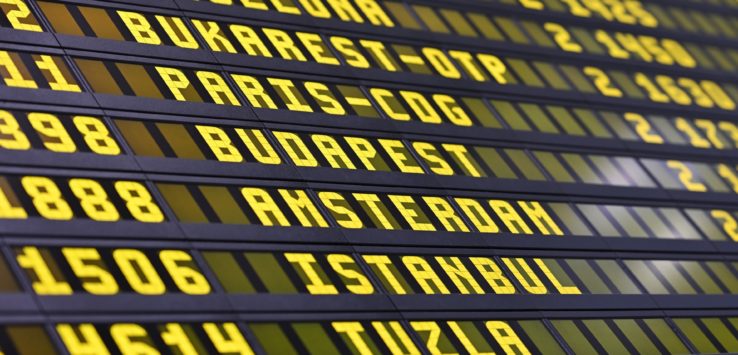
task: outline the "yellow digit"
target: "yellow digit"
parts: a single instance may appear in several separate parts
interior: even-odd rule
[[[59,119],[53,114],[33,112],[28,115],[28,119],[34,129],[42,136],[42,140],[45,147],[50,150],[56,152],[71,153],[77,150],[74,142]]]
[[[102,259],[97,249],[93,248],[62,248],[62,252],[75,275],[81,282],[84,289],[88,292],[95,295],[113,295],[118,293],[119,288],[113,276],[104,267],[100,266]]]
[[[659,85],[667,94],[671,99],[674,102],[680,105],[691,105],[692,103],[691,97],[689,95],[676,85],[673,78],[665,75],[656,75],[656,81]]]
[[[125,278],[133,290],[141,294],[148,295],[160,295],[166,293],[166,287],[152,264],[146,255],[142,251],[131,249],[118,249],[113,252],[113,257]]]
[[[26,176],[21,179],[22,186],[26,192],[32,199],[35,207],[39,214],[45,218],[55,220],[69,220],[73,218],[73,212],[68,204],[63,198],[60,190],[54,181],[46,177],[32,176]]]
[[[137,324],[123,323],[118,323],[110,326],[110,335],[119,349],[121,354],[130,355],[160,355],[160,352],[155,348],[148,344],[148,335],[146,329]]]
[[[595,38],[598,42],[606,47],[610,56],[614,58],[623,59],[628,59],[631,55],[617,43],[615,41],[606,31],[602,30],[597,30],[595,33]]]
[[[22,206],[14,206],[7,194],[0,185],[0,218],[5,219],[27,219],[27,214]],[[4,181],[4,179],[0,178],[0,181]]]
[[[722,223],[722,229],[730,236],[732,240],[738,242],[738,222],[729,212],[722,210],[711,210],[711,216],[716,219],[720,220]]]
[[[169,323],[164,326],[165,330],[161,333],[161,337],[165,344],[171,347],[176,347],[181,355],[198,355],[198,352],[182,326],[177,323]]]
[[[35,275],[35,281],[33,281],[32,286],[35,292],[40,295],[68,295],[72,294],[72,287],[66,282],[57,280],[48,264],[47,264],[38,248],[31,246],[26,246],[17,254],[16,259],[20,267],[34,273]]]
[[[639,20],[639,22],[642,26],[649,27],[653,28],[658,26],[658,21],[656,17],[644,8],[640,0],[625,0],[624,4],[627,10]]]
[[[679,161],[673,160],[667,161],[667,166],[672,169],[676,170],[678,173],[678,177],[681,182],[689,191],[700,192],[707,192],[707,187],[703,184],[694,180],[694,175],[690,168],[684,163]]]
[[[635,81],[637,85],[638,85],[646,91],[651,101],[662,103],[666,103],[670,102],[669,97],[658,88],[645,74],[639,72],[635,74]]]
[[[544,5],[540,0],[519,0],[519,2],[522,6],[527,8],[530,9],[539,10],[543,10],[545,6]]]
[[[121,153],[121,149],[115,139],[111,137],[108,129],[104,123],[98,118],[86,116],[76,116],[72,119],[78,131],[82,134],[84,139],[90,150],[97,154],[106,155],[118,155]]]
[[[565,3],[569,8],[570,13],[575,16],[584,17],[591,17],[591,12],[586,8],[580,4],[579,0],[561,0],[561,2]]]
[[[619,0],[603,0],[603,2],[609,6],[610,10],[617,21],[622,23],[629,24],[634,24],[638,21],[634,16],[627,11],[624,4]]]
[[[710,108],[714,107],[715,104],[711,98],[704,92],[702,88],[698,83],[693,80],[689,78],[680,78],[676,81],[679,85],[689,91],[689,94],[693,97],[696,104],[701,107]]]
[[[678,41],[670,39],[661,39],[661,45],[671,56],[679,65],[688,68],[692,68],[696,67],[696,61],[693,56],[689,53],[687,49],[682,46]]]
[[[701,136],[692,126],[689,121],[683,118],[679,117],[675,120],[675,127],[687,136],[689,140],[691,145],[698,148],[711,148],[710,142]]]
[[[0,147],[7,149],[18,150],[29,150],[31,146],[30,142],[25,134],[21,129],[15,117],[9,112],[4,110],[0,110]]]
[[[717,134],[717,127],[713,121],[705,119],[695,119],[694,124],[699,128],[703,130],[707,139],[711,142],[713,147],[719,149],[724,149],[725,147],[723,142]]]
[[[229,354],[234,353],[242,355],[253,355],[253,351],[236,324],[232,323],[223,323],[220,326],[214,323],[204,323],[203,328],[218,352],[222,354]]]
[[[162,250],[159,255],[163,265],[170,275],[179,289],[186,294],[198,295],[202,295],[210,293],[211,289],[210,285],[206,278],[195,268],[185,265],[179,265],[192,262],[192,258],[187,252],[178,250]]]
[[[666,65],[674,65],[675,60],[668,51],[661,46],[661,42],[656,38],[652,36],[639,35],[637,38],[645,49],[651,54],[658,63]]]
[[[0,50],[0,68],[2,68],[2,75],[5,85],[12,87],[27,88],[37,89],[39,87],[33,79],[25,79],[23,73],[14,60],[16,58],[21,59],[16,56],[18,55],[11,56],[10,52],[4,50]]]
[[[637,133],[642,139],[645,142],[655,144],[663,144],[664,142],[663,138],[658,134],[652,131],[651,125],[649,121],[641,115],[636,113],[630,113],[630,112],[623,115],[626,120],[635,124],[635,129]]]
[[[66,349],[70,355],[108,355],[110,354],[104,342],[92,324],[78,324],[76,331],[73,325],[69,324],[58,324],[56,327],[57,332],[63,342]]]
[[[736,108],[736,104],[718,84],[712,81],[708,80],[703,80],[699,83],[703,89],[712,99],[719,107],[725,110],[733,110]]]
[[[719,129],[728,134],[733,141],[736,148],[738,148],[738,126],[731,122],[725,121],[721,121],[718,125]]]
[[[140,183],[132,181],[119,181],[115,183],[115,188],[120,197],[126,202],[126,207],[134,218],[140,222],[153,223],[158,223],[164,221],[164,216],[158,205],[154,202],[150,193],[146,187]]]
[[[613,86],[611,80],[607,74],[602,70],[595,67],[588,66],[584,68],[584,73],[590,77],[597,88],[603,95],[610,97],[616,97],[618,98],[624,96],[621,90]]]
[[[81,88],[76,84],[69,82],[60,68],[57,62],[50,55],[39,55],[37,60],[33,61],[40,70],[42,70],[49,73],[50,78],[47,77],[49,86],[52,90],[60,91],[81,92]]]
[[[90,218],[97,221],[117,221],[120,217],[118,212],[114,205],[109,201],[107,193],[99,183],[90,179],[71,179],[69,182],[70,189],[79,200],[81,206]]]
[[[626,50],[639,56],[643,61],[648,62],[653,62],[653,57],[648,50],[645,49],[642,44],[635,35],[628,33],[616,32],[615,36],[617,40]]]
[[[599,0],[586,0],[582,2],[591,12],[600,14],[601,17],[608,21],[613,21],[614,17],[612,13],[609,8]]]
[[[0,4],[5,4],[12,5],[16,7],[16,9],[11,10],[6,13],[6,17],[14,29],[30,31],[35,32],[43,32],[42,28],[38,24],[32,23],[25,23],[21,20],[32,17],[31,11],[27,5],[24,0],[0,0]]]
[[[550,22],[548,22],[543,25],[545,30],[551,33],[555,42],[559,45],[559,47],[565,51],[577,53],[581,53],[583,51],[582,46],[572,40],[571,36],[569,32],[566,28],[559,24]]]
[[[738,175],[734,169],[725,164],[718,164],[718,171],[719,175],[725,179],[731,185],[734,192],[738,194]]]

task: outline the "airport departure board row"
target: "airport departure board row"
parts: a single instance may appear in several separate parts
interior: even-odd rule
[[[738,352],[738,2],[731,0],[0,0],[0,355],[390,354],[395,355],[524,354],[677,354]]]

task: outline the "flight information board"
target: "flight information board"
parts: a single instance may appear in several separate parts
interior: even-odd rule
[[[582,354],[737,353],[738,341],[738,0],[0,0],[0,355],[387,354]]]

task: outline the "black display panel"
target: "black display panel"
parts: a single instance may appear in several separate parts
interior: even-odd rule
[[[737,353],[738,347],[738,3],[730,0],[115,0],[0,0],[0,354],[576,354]]]

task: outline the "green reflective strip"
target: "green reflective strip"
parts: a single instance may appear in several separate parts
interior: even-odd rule
[[[720,282],[728,289],[729,293],[734,294],[738,294],[738,280],[730,269],[730,267],[722,262],[710,261],[706,262],[707,266],[717,277]]]
[[[498,152],[497,149],[485,147],[476,147],[474,148],[482,159],[484,163],[492,172],[497,178],[508,179],[518,179],[517,175]]]
[[[526,153],[525,151],[517,149],[504,149],[504,151],[510,159],[520,171],[524,176],[528,180],[541,181],[545,181],[546,179],[544,175],[532,160]]]
[[[530,120],[536,127],[540,131],[546,133],[559,134],[560,132],[553,122],[550,119],[546,112],[544,112],[540,106],[536,104],[522,103],[519,106]]]
[[[697,351],[703,353],[715,353],[719,352],[715,346],[707,337],[697,325],[693,319],[681,318],[673,320],[682,333],[690,342]]]
[[[244,253],[245,257],[267,289],[269,293],[273,293],[292,294],[297,293],[297,290],[274,256],[269,253]]]
[[[701,320],[712,334],[728,352],[738,352],[738,340],[726,326],[721,319],[717,318],[702,318]]]
[[[714,220],[710,217],[706,211],[694,209],[687,209],[686,212],[687,214],[705,236],[710,240],[724,241],[727,240],[727,237],[723,230],[717,225]]]
[[[659,208],[658,210],[664,217],[665,221],[671,224],[673,230],[684,239],[701,240],[702,238],[698,231],[695,229],[682,212],[682,211],[676,208]]]
[[[574,322],[570,320],[553,320],[552,324],[572,350],[577,354],[596,354],[597,352],[595,349],[585,336],[578,328]]]
[[[557,355],[565,353],[561,346],[558,342],[552,335],[543,323],[543,322],[536,320],[526,320],[517,322],[532,341],[538,351],[532,351],[534,349],[529,349],[534,353],[539,353]]]
[[[469,321],[465,321],[461,322],[456,322],[456,323],[478,352],[492,352],[495,351],[479,330],[473,322]]]
[[[596,262],[598,266],[604,270],[608,278],[615,286],[620,294],[643,294],[633,280],[628,276],[623,268],[615,260],[597,260]]]
[[[548,205],[554,212],[557,217],[561,220],[568,230],[570,234],[577,236],[592,236],[593,232],[588,228],[582,219],[581,219],[570,205],[566,203],[549,203]]]
[[[649,294],[669,294],[669,292],[661,282],[653,273],[643,260],[625,260],[624,263],[629,270],[638,280],[644,287]]]
[[[679,269],[676,268],[676,264],[674,261],[666,260],[653,260],[651,262],[661,274],[666,281],[674,288],[678,294],[687,295],[692,295],[698,293],[695,290]]]
[[[291,325],[294,330],[309,353],[313,355],[331,355],[333,354],[338,355],[340,354],[323,327],[318,323],[296,323]]]
[[[561,285],[575,285],[578,289],[578,286],[571,278],[568,273],[567,274],[559,263],[564,261],[552,259],[542,259],[544,263],[549,269],[555,278],[559,281]]]
[[[603,213],[597,205],[588,205],[578,204],[577,206],[580,211],[589,222],[591,226],[595,228],[599,235],[607,237],[617,237],[621,236],[620,232],[615,227]]]
[[[482,100],[474,98],[469,98],[465,97],[461,99],[471,112],[474,117],[485,127],[495,128],[499,129],[503,128],[501,123],[490,109]]]
[[[613,293],[604,282],[590,266],[586,260],[578,259],[567,259],[566,262],[589,291],[589,293],[596,294],[611,294]],[[605,270],[606,273],[609,270]]]
[[[631,319],[616,319],[614,322],[625,336],[628,341],[642,354],[656,354],[660,352],[656,346],[635,320]]]
[[[627,349],[617,336],[604,320],[583,320],[584,324],[593,335],[596,341],[599,342],[602,347],[612,354],[624,354],[629,353]]]
[[[630,210],[623,206],[608,205],[604,207],[612,216],[614,221],[616,221],[629,237],[640,238],[647,238],[648,234],[647,233],[633,215]]]
[[[280,354],[288,355],[297,354],[297,352],[292,345],[292,343],[282,330],[278,324],[274,323],[262,323],[264,324],[255,323],[248,325],[250,329],[257,339],[259,343],[267,354]]]
[[[490,102],[495,110],[499,113],[500,117],[506,122],[508,126],[514,130],[529,131],[533,130],[531,128],[518,111],[510,102],[495,100],[491,100]]]
[[[687,273],[695,282],[700,289],[701,293],[712,294],[722,294],[723,292],[717,284],[712,278],[706,271],[699,262],[693,261],[680,261],[679,264],[684,268]]]
[[[586,136],[587,134],[584,129],[577,121],[571,113],[566,109],[562,107],[558,106],[546,106],[549,113],[559,124],[564,130],[567,134],[579,136]]]
[[[583,125],[591,132],[593,136],[600,138],[612,138],[613,136],[606,127],[601,120],[593,111],[584,109],[575,109],[574,111],[575,115],[579,118]]]
[[[592,184],[603,184],[603,182],[589,164],[583,159],[581,155],[577,154],[567,153],[560,154],[569,166],[572,171],[585,183]]]
[[[556,182],[565,182],[572,183],[576,181],[556,157],[553,153],[549,152],[535,151],[533,154],[546,171]]]
[[[240,266],[231,252],[218,252],[204,251],[202,254],[206,262],[217,278],[227,293],[256,293],[255,289],[250,281],[243,272]]]
[[[679,338],[672,328],[662,319],[645,319],[644,321],[664,347],[666,347],[669,353],[676,354],[683,354],[689,352],[684,343]]]

